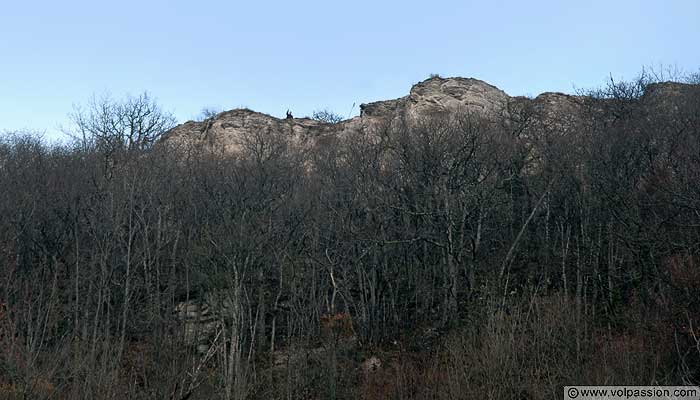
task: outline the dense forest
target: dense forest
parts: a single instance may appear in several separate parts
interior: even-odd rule
[[[582,114],[557,116],[568,124],[546,123],[531,102],[514,102],[497,117],[456,111],[399,120],[343,136],[327,136],[312,148],[301,147],[282,132],[260,131],[239,138],[241,151],[229,154],[204,146],[186,146],[166,140],[175,120],[146,95],[121,101],[97,100],[72,115],[71,141],[53,145],[30,133],[5,133],[0,145],[0,399],[542,399],[561,398],[563,385],[606,384],[700,384],[700,84],[658,82],[644,73],[637,79],[587,91]],[[658,97],[651,92],[660,87],[668,88]]]

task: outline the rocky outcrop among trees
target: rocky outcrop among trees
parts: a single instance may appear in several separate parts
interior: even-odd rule
[[[330,124],[307,118],[281,119],[246,109],[238,109],[218,114],[201,122],[190,121],[176,127],[165,134],[163,141],[188,148],[193,145],[204,147],[216,152],[232,154],[242,151],[242,144],[249,137],[266,132],[282,133],[291,144],[309,150],[318,144],[350,137],[360,131],[376,134],[383,129],[400,124],[412,124],[422,119],[438,117],[442,115],[468,115],[502,125],[508,125],[515,135],[524,140],[537,140],[536,136],[545,129],[560,135],[576,134],[582,128],[586,121],[596,117],[596,113],[601,115],[615,103],[622,108],[638,103],[653,113],[665,112],[665,108],[684,102],[684,96],[694,96],[697,85],[672,82],[660,82],[638,83],[637,87],[614,89],[620,93],[607,93],[593,91],[577,95],[549,92],[541,94],[534,98],[508,96],[505,92],[485,82],[471,78],[450,78],[432,77],[413,86],[407,96],[397,99],[362,104],[360,116]]]

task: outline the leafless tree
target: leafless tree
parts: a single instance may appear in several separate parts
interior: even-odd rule
[[[335,124],[341,122],[343,119],[343,117],[327,109],[317,110],[312,113],[312,118],[319,121],[331,124]]]
[[[128,96],[122,100],[115,100],[108,94],[98,97],[94,94],[85,107],[77,105],[69,116],[74,126],[65,132],[86,148],[95,148],[110,154],[123,151],[142,150],[150,148],[161,136],[166,131],[174,127],[176,120],[172,114],[162,109],[149,93],[145,92],[137,96]]]
[[[204,107],[200,112],[195,118],[196,121],[203,121],[214,117],[224,111],[221,107]]]

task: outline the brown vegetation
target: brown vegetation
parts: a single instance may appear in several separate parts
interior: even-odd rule
[[[0,399],[379,399],[560,398],[563,384],[700,384],[700,87],[692,85],[654,84],[644,75],[638,81],[617,83],[574,99],[559,95],[538,100],[576,103],[557,112],[525,100],[500,113],[436,112],[319,138],[314,146],[301,146],[298,135],[272,129],[244,133],[236,138],[236,153],[158,140],[172,121],[148,97],[107,103],[76,115],[76,138],[70,145],[50,146],[32,135],[8,134],[0,142],[0,375]],[[154,124],[147,132],[122,121],[138,120],[146,109]]]

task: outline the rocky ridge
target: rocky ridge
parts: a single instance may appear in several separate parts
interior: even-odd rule
[[[274,132],[287,133],[292,142],[303,147],[312,147],[321,138],[329,136],[342,136],[350,132],[379,126],[406,118],[418,118],[436,113],[452,111],[473,113],[492,119],[502,119],[508,117],[520,117],[527,113],[540,124],[545,124],[566,133],[582,116],[585,109],[593,101],[590,97],[551,92],[543,93],[534,98],[512,97],[496,87],[478,79],[456,77],[450,78],[432,77],[414,85],[407,96],[396,99],[368,103],[360,105],[361,115],[335,124],[330,124],[308,118],[294,118],[282,119],[247,109],[237,109],[224,112],[200,122],[190,121],[181,124],[165,134],[163,140],[172,144],[194,144],[203,145],[224,153],[234,153],[241,150],[242,138],[255,133]],[[668,82],[648,85],[643,97],[659,105],[659,99],[672,98],[685,92],[691,85]]]

